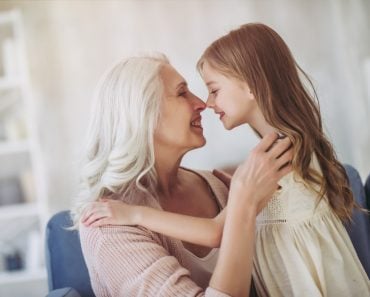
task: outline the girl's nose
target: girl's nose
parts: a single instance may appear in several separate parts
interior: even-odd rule
[[[207,108],[214,108],[215,106],[215,101],[213,97],[214,96],[208,96],[206,103]]]

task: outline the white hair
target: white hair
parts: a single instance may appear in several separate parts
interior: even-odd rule
[[[154,151],[153,136],[159,117],[161,100],[163,95],[163,85],[160,75],[160,68],[169,62],[165,55],[157,53],[130,57],[119,62],[106,72],[101,79],[96,92],[87,138],[82,167],[81,180],[81,190],[72,212],[72,216],[76,227],[87,204],[109,194],[118,194],[122,197],[130,197],[130,193],[137,190],[154,194],[157,183],[157,177],[154,168]]]

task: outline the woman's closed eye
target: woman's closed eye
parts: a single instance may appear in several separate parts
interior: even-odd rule
[[[188,92],[188,90],[184,89],[180,90],[178,93],[178,97],[186,97]]]

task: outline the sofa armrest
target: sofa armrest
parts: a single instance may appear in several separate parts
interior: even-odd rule
[[[45,297],[81,297],[79,293],[74,289],[69,287],[65,287],[67,288],[62,288],[54,290],[48,293],[49,294]]]

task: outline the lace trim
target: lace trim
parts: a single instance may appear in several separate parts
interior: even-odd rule
[[[275,225],[292,224],[311,223],[316,220],[321,219],[325,217],[329,217],[333,215],[331,209],[327,208],[322,208],[320,209],[316,209],[313,214],[309,214],[306,216],[302,215],[296,218],[282,219],[262,219],[257,221],[257,226]]]

